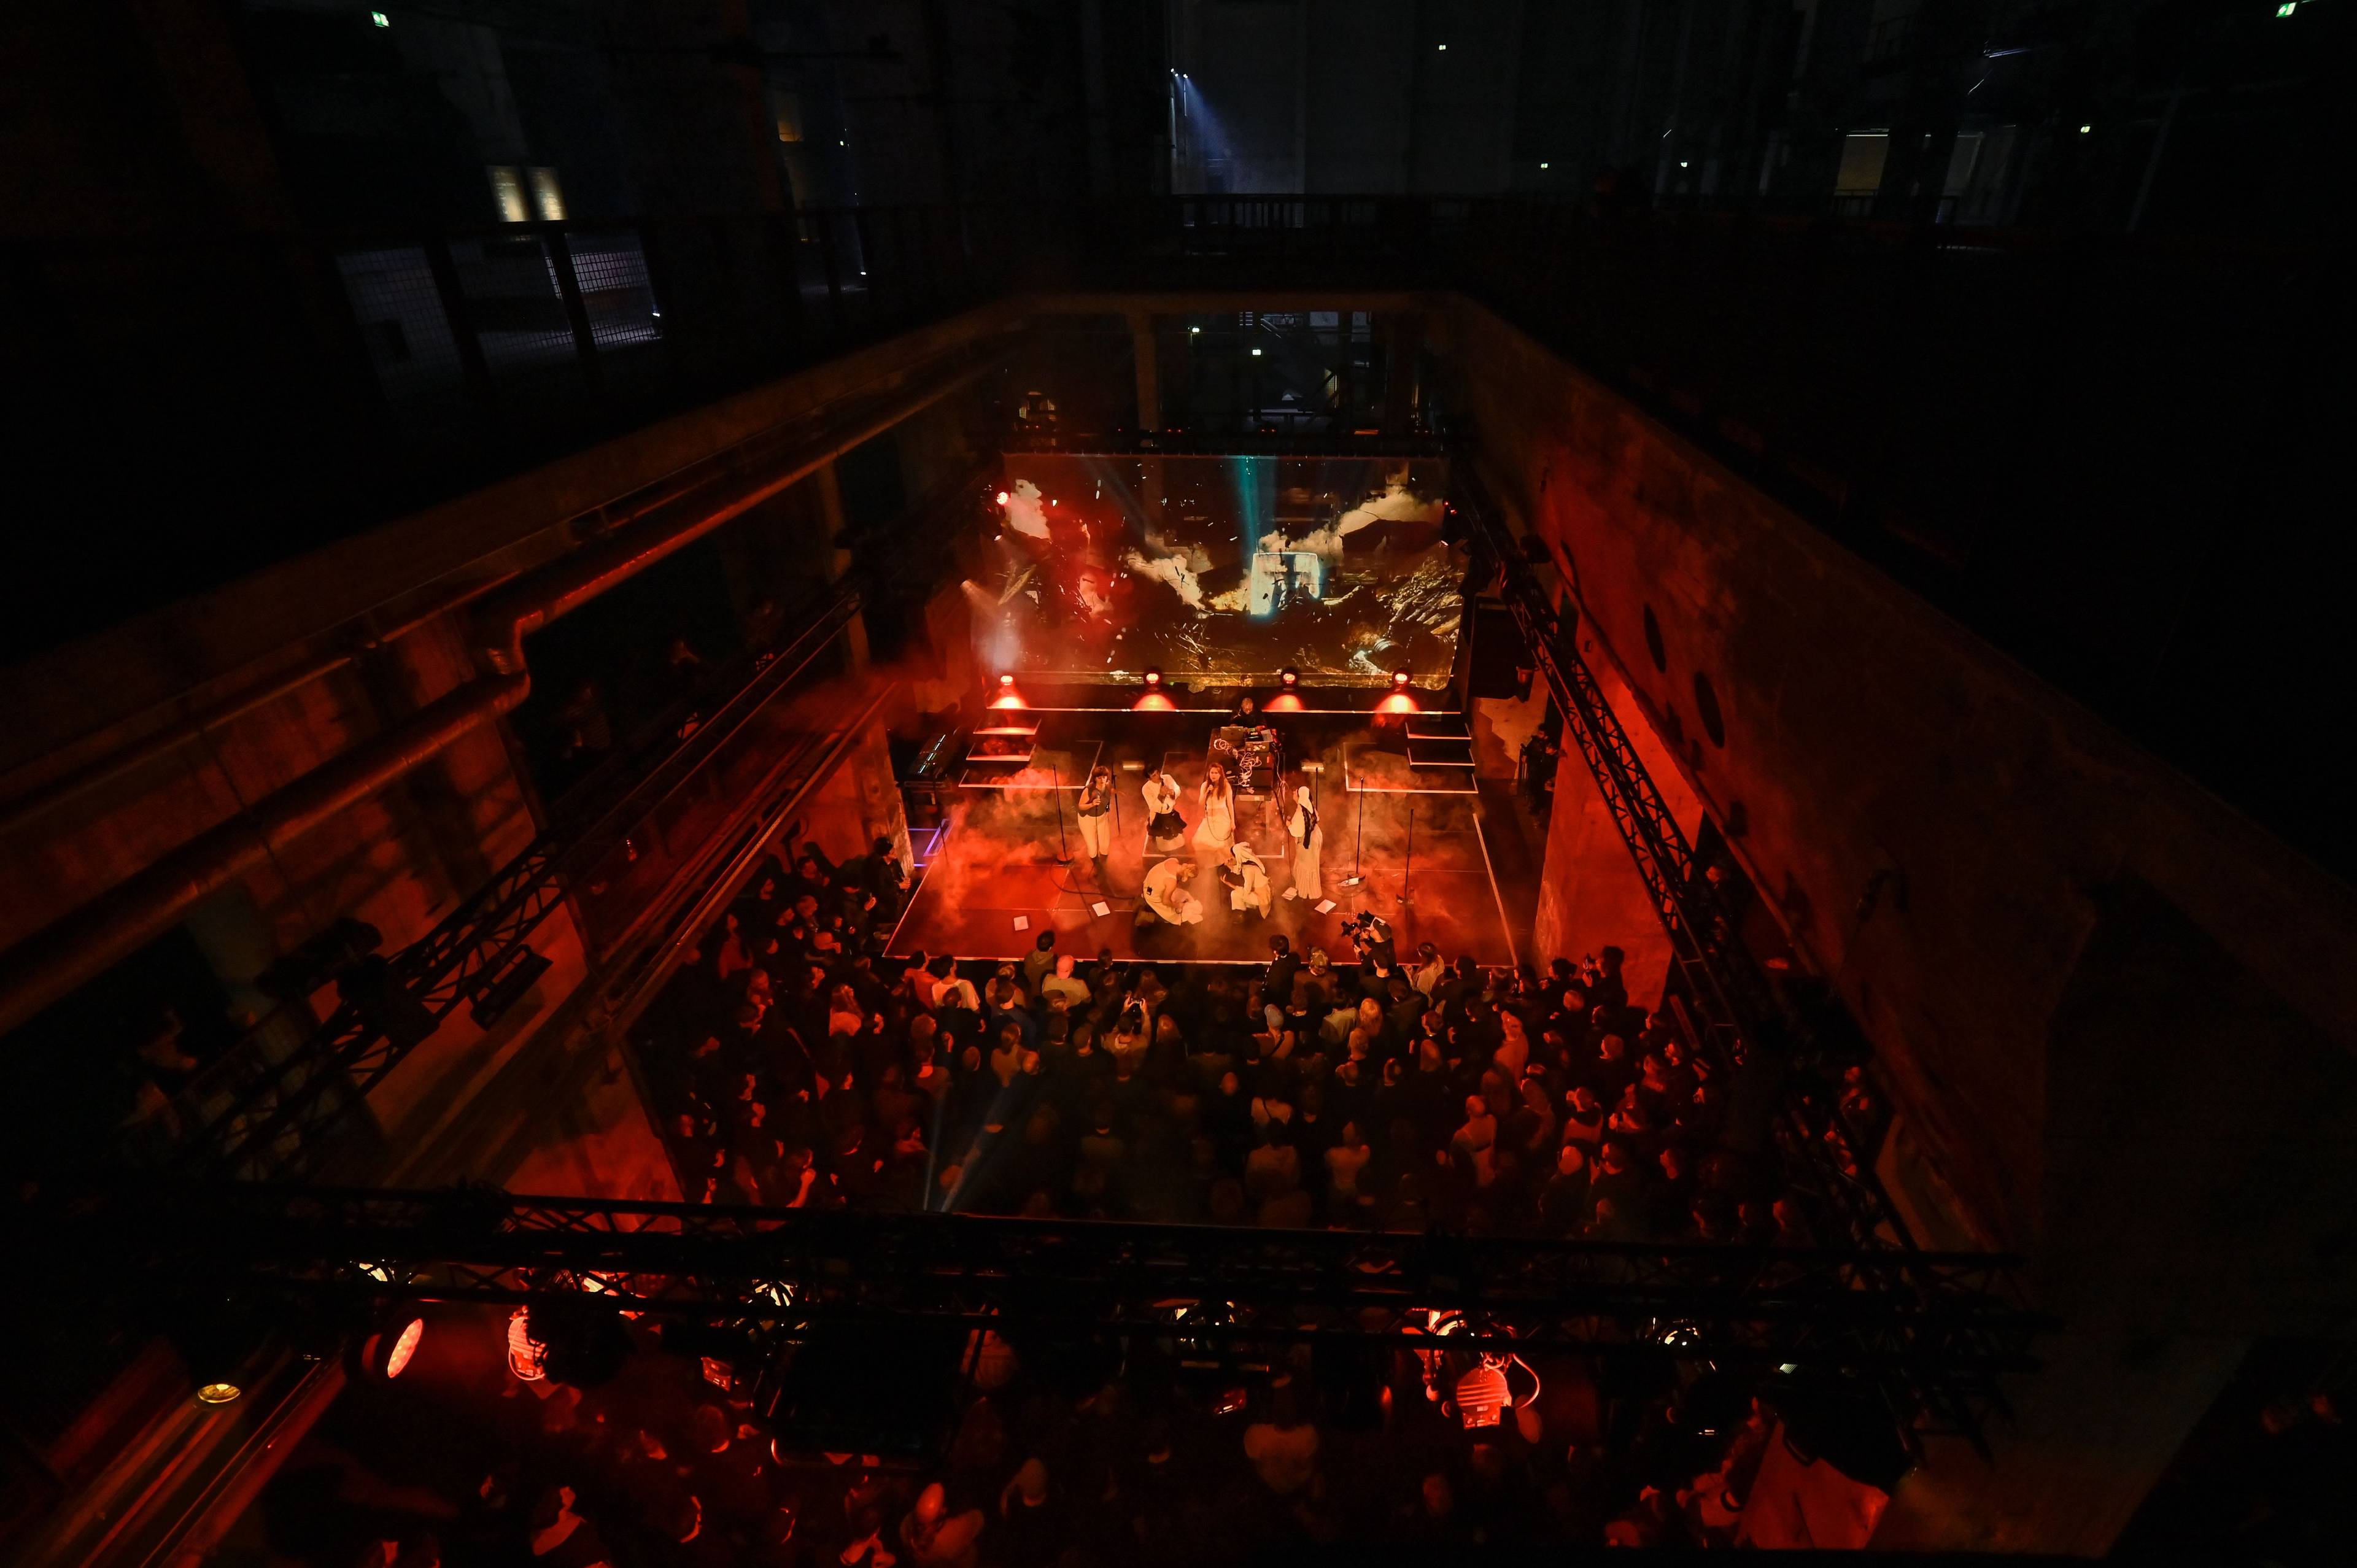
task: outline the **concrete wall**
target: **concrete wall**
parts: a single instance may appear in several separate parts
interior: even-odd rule
[[[1625,951],[1623,977],[1633,1004],[1659,1006],[1668,980],[1673,958],[1671,944],[1621,832],[1566,727],[1565,752],[1559,761],[1534,934],[1534,952],[1541,962],[1560,955],[1577,960],[1610,944]],[[1674,818],[1691,836],[1702,820],[1702,803],[1651,729],[1641,724],[1631,726],[1631,738]],[[1608,696],[1621,711],[1629,707],[1627,688],[1610,672],[1598,672]]]
[[[988,310],[675,418],[0,672],[0,804],[25,800],[159,736],[150,756],[0,832],[0,949],[87,906],[179,846],[478,677],[467,594],[573,549],[592,534],[583,517],[632,516],[632,494],[770,432],[782,437],[760,460],[781,465],[899,401],[1007,330],[1013,313]],[[539,828],[518,748],[502,725],[471,730],[422,767],[294,839],[189,914],[190,928],[237,1007],[262,1008],[247,983],[274,958],[347,914],[377,926],[390,952],[416,940],[530,843]],[[561,911],[533,939],[554,966],[493,1031],[477,1029],[462,1010],[375,1090],[371,1104],[397,1158],[456,1134],[474,1101],[531,1067],[533,1038],[565,1014],[590,971],[577,934]],[[813,583],[833,575],[803,484],[779,500],[781,518],[746,518],[737,530],[781,533],[770,552],[715,552],[719,570],[759,577],[797,546],[811,556]],[[933,407],[883,456],[923,483],[968,461],[968,411]],[[878,832],[906,843],[880,730],[866,755],[843,854],[857,853]],[[287,689],[242,714],[220,716],[223,699],[281,683]],[[607,1111],[581,1110],[585,1126],[614,1124]],[[315,1012],[333,1007],[331,989],[313,999]]]
[[[1826,976],[1874,1041],[1892,1094],[1982,1235],[2030,1250],[2054,1301],[2075,1311],[2138,1317],[2153,1329],[2295,1331],[2357,1296],[2325,1210],[2357,1196],[2345,1132],[2286,1100],[2344,1093],[2357,1026],[2357,898],[2337,883],[1486,311],[1460,300],[1438,315],[1434,337],[1497,489],[1550,543],[1602,659],[1629,682],[1634,720],[1652,726],[1784,923],[1803,960]],[[2240,1269],[2260,1283],[2222,1300],[2198,1281]],[[2262,1201],[2205,1196],[2249,1192],[2255,1176],[2273,1176]],[[2083,1200],[2097,1172],[2108,1189],[2099,1203]]]

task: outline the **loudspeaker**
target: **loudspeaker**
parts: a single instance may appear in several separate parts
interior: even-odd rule
[[[1493,698],[1527,699],[1534,674],[1534,662],[1517,622],[1503,598],[1482,596],[1472,601],[1472,644],[1468,691],[1470,699]]]

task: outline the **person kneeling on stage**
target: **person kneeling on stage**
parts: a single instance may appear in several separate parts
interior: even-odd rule
[[[1231,846],[1226,863],[1222,871],[1222,881],[1230,891],[1232,909],[1238,915],[1252,912],[1265,918],[1269,914],[1274,901],[1274,894],[1265,866],[1247,843],[1238,842]]]
[[[1199,923],[1203,918],[1202,905],[1185,886],[1196,875],[1197,865],[1172,858],[1163,859],[1146,874],[1142,890],[1141,913],[1147,913],[1168,924],[1181,925]]]

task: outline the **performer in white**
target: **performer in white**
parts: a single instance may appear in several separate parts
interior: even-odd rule
[[[1222,879],[1230,891],[1232,909],[1238,914],[1249,912],[1266,917],[1273,906],[1274,895],[1265,866],[1248,843],[1238,842],[1232,846]]]
[[[1175,778],[1167,771],[1158,771],[1146,779],[1142,790],[1147,811],[1146,835],[1149,850],[1168,854],[1183,847],[1186,836],[1186,823],[1177,809],[1181,789]]]
[[[1186,888],[1198,871],[1195,865],[1169,856],[1157,863],[1145,876],[1142,893],[1146,907],[1163,921],[1175,925],[1200,923],[1204,917],[1201,903]]]
[[[1203,813],[1195,829],[1193,843],[1200,859],[1223,859],[1234,838],[1233,793],[1223,767],[1216,762],[1211,764],[1204,782],[1199,788],[1199,800]]]
[[[1086,853],[1091,859],[1101,862],[1109,854],[1112,832],[1112,813],[1114,789],[1113,773],[1109,767],[1099,765],[1092,769],[1079,797],[1077,816]]]
[[[1315,901],[1322,897],[1320,854],[1324,834],[1313,804],[1310,789],[1297,786],[1295,794],[1295,807],[1286,825],[1295,845],[1292,886],[1282,896],[1288,899],[1303,897]]]

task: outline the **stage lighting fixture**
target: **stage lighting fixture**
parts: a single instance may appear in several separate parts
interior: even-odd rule
[[[1010,503],[1011,498],[1009,492],[1002,489],[996,493],[996,503],[1003,508]]]
[[[1405,688],[1410,683],[1411,674],[1409,671],[1404,668],[1394,670],[1392,673],[1392,684],[1396,688]]]
[[[1501,1425],[1502,1412],[1512,1398],[1503,1369],[1485,1359],[1463,1374],[1456,1384],[1454,1400],[1464,1428],[1470,1430]]]
[[[511,1373],[522,1382],[541,1381],[546,1375],[547,1345],[533,1337],[530,1327],[528,1306],[518,1306],[511,1316],[506,1337],[508,1363]]]
[[[1297,687],[1299,681],[1298,670],[1287,668],[1281,671],[1280,680],[1283,686],[1288,689]]]
[[[1002,689],[1012,687],[1015,683],[1015,676],[1010,673],[1000,673],[997,678],[998,683]]]
[[[1163,677],[1158,669],[1148,669],[1144,674],[1144,682],[1150,687],[1157,687],[1161,684]]]
[[[412,1317],[397,1327],[389,1328],[370,1337],[361,1348],[361,1361],[368,1370],[389,1380],[399,1377],[411,1361],[424,1335],[425,1326],[422,1317]]]
[[[239,1400],[245,1391],[245,1375],[268,1329],[255,1316],[252,1302],[202,1290],[182,1303],[167,1333],[187,1369],[197,1402],[210,1406],[224,1405]]]

